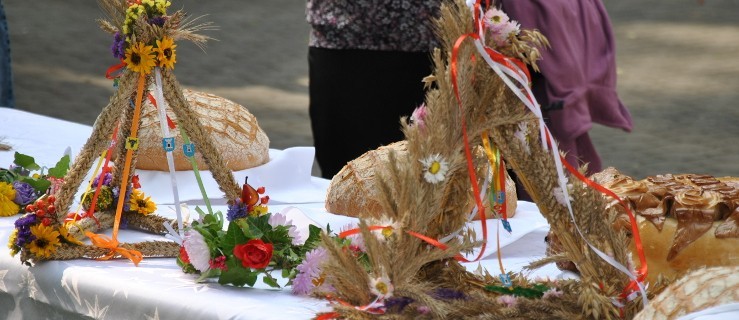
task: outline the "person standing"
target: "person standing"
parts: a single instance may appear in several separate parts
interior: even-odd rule
[[[510,18],[519,22],[522,28],[539,30],[549,41],[551,48],[541,50],[541,60],[537,62],[541,72],[532,72],[532,90],[543,111],[546,123],[559,145],[560,150],[565,151],[567,162],[576,167],[588,164],[588,175],[602,170],[602,163],[588,132],[595,123],[631,132],[633,126],[631,115],[617,95],[616,80],[615,42],[609,17],[601,0],[499,0],[502,9]]]
[[[410,116],[413,110],[424,102],[425,94],[423,78],[432,72],[431,52],[436,45],[433,21],[439,12],[440,0],[307,0],[306,15],[310,26],[309,53],[309,112],[317,160],[323,177],[330,179],[348,162],[375,148],[404,139],[400,124],[401,116]]]
[[[13,85],[11,67],[10,42],[7,21],[2,1],[0,0],[0,107],[8,107],[13,108],[14,104]]]

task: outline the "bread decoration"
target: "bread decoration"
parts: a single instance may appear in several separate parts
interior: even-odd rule
[[[211,94],[184,89],[184,96],[204,128],[211,136],[216,148],[222,155],[228,169],[236,171],[259,166],[269,161],[269,139],[263,130],[259,127],[256,117],[249,112],[246,108],[230,100]],[[140,144],[136,169],[147,170],[167,171],[168,167],[165,153],[162,146],[162,139],[158,111],[148,100],[142,107],[141,125],[139,132]],[[175,138],[177,148],[173,152],[175,166],[176,170],[193,170],[190,162],[183,152],[182,148],[184,141],[178,129],[170,130]],[[200,154],[196,152],[195,160],[200,170],[209,170]],[[167,115],[177,124],[176,115],[168,108]]]
[[[382,206],[379,199],[379,185],[381,176],[376,170],[381,170],[389,160],[388,153],[395,151],[396,161],[407,161],[406,141],[399,141],[367,152],[356,159],[349,162],[333,177],[327,191],[326,210],[332,213],[362,218],[373,217],[377,218],[382,216]],[[515,215],[517,200],[515,184],[506,172],[506,213],[509,218]],[[488,196],[484,200],[486,218],[495,217],[489,206]],[[468,202],[470,210],[475,206],[471,192]],[[389,188],[393,193],[397,192],[397,186],[390,184]],[[479,215],[474,219],[479,221]]]
[[[649,269],[649,280],[654,281],[660,275],[671,278],[678,277],[691,270],[706,266],[726,266],[735,265],[739,259],[739,179],[731,177],[717,178],[708,175],[688,174],[675,175],[671,174],[652,176],[642,180],[636,180],[619,172],[613,168],[609,168],[591,177],[597,182],[617,194],[636,215],[640,234]],[[613,206],[622,213],[616,222],[614,227],[631,232],[629,219],[622,205],[616,200],[612,200],[608,206]],[[548,254],[557,252],[556,236],[550,234]],[[558,267],[571,270],[574,264],[560,263]],[[632,240],[631,251],[636,250]]]

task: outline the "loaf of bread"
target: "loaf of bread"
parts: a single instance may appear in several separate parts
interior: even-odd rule
[[[405,141],[399,141],[367,152],[358,158],[349,162],[332,179],[327,192],[327,197],[325,205],[327,212],[361,218],[373,217],[377,218],[382,215],[382,206],[379,199],[379,185],[381,177],[377,170],[382,170],[390,160],[388,155],[391,151],[395,151],[396,161],[407,161],[407,150]],[[506,212],[508,217],[514,217],[517,204],[517,198],[514,181],[506,174]],[[486,217],[490,218],[494,216],[485,196],[484,204],[486,211]],[[468,209],[472,210],[475,204],[471,192],[467,203]],[[392,193],[398,191],[397,186],[391,184],[389,187]]]
[[[184,89],[183,94],[206,132],[210,134],[211,140],[221,155],[228,169],[236,171],[258,166],[268,162],[269,139],[263,130],[259,127],[256,117],[249,112],[246,108],[230,100],[215,95]],[[139,139],[138,157],[136,164],[136,169],[166,171],[168,167],[165,152],[162,145],[162,136],[158,111],[148,100],[142,107],[141,124],[138,135]],[[193,170],[190,162],[183,152],[183,139],[178,128],[170,131],[175,138],[174,162],[176,170]],[[208,169],[196,145],[196,162],[200,171]],[[166,111],[168,116],[177,124],[177,118],[169,106]]]
[[[671,278],[679,277],[690,271],[703,267],[736,265],[739,259],[739,179],[732,177],[716,178],[708,175],[686,174],[675,175],[669,174],[652,176],[642,180],[636,180],[619,172],[612,167],[592,176],[595,181],[616,193],[636,216],[637,221],[649,272],[648,280],[654,282],[659,275]],[[623,206],[616,200],[611,199],[609,206],[614,206],[621,214],[613,227],[630,232],[629,219]],[[556,235],[549,234],[549,254],[557,252]],[[559,263],[559,268],[572,270],[577,267],[571,263]],[[630,245],[632,252],[636,253],[633,239]]]

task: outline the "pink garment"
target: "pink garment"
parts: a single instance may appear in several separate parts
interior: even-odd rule
[[[574,165],[589,163],[589,173],[593,173],[601,170],[601,161],[588,135],[593,122],[631,132],[632,120],[629,112],[619,99],[616,90],[615,44],[609,18],[601,0],[502,0],[502,10],[521,24],[522,28],[539,30],[550,42],[551,48],[542,50],[542,59],[538,62],[541,72],[541,77],[535,78],[533,90],[538,101],[544,108],[552,104],[562,103],[563,108],[549,111],[549,128],[560,145],[560,149],[568,152],[567,161]]]

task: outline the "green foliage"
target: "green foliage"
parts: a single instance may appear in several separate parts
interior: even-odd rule
[[[314,225],[309,226],[309,234],[304,244],[300,245],[291,244],[293,240],[290,234],[290,226],[277,225],[273,226],[268,223],[272,214],[256,215],[250,214],[245,217],[232,221],[225,227],[224,215],[219,211],[211,214],[205,213],[199,208],[195,208],[201,218],[192,224],[191,229],[200,233],[203,237],[210,250],[211,259],[225,257],[225,268],[217,269],[212,268],[200,276],[200,280],[217,277],[220,284],[238,286],[254,286],[260,274],[264,275],[261,281],[271,287],[280,288],[277,280],[271,273],[277,270],[281,270],[279,275],[288,280],[288,286],[298,273],[296,268],[303,260],[307,252],[315,248],[319,243],[322,229]],[[272,257],[268,266],[263,269],[252,269],[244,266],[241,260],[234,255],[234,248],[255,239],[259,239],[273,246]],[[186,273],[192,268],[192,264],[185,264],[178,262]]]
[[[64,155],[57,163],[54,167],[49,169],[48,174],[49,176],[57,178],[63,178],[66,174],[70,166],[70,156],[68,155]]]
[[[550,288],[545,285],[541,284],[536,284],[531,287],[525,287],[517,286],[507,287],[491,285],[486,286],[485,290],[498,293],[512,295],[521,297],[532,298],[541,298]]]

